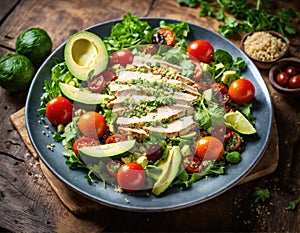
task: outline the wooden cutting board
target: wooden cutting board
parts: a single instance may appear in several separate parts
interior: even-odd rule
[[[38,155],[31,143],[26,127],[25,116],[25,109],[23,108],[18,111],[10,116],[10,120],[19,133],[25,144],[28,149],[34,157],[34,158],[40,162],[42,171],[47,180],[64,205],[72,212],[75,214],[83,214],[91,211],[100,210],[105,207],[91,200],[79,195],[72,189],[65,184],[60,180],[46,167],[44,163],[40,160]],[[250,181],[267,175],[275,171],[279,159],[278,142],[277,127],[274,119],[273,121],[269,143],[263,155],[260,160],[254,168],[239,184],[245,183]]]

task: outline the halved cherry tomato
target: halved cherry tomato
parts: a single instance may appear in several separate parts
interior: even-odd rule
[[[100,138],[106,133],[107,127],[106,121],[104,117],[99,113],[95,112],[87,112],[85,113],[79,117],[78,123],[78,127],[81,133],[86,136],[89,137],[96,138]]]
[[[115,134],[113,135],[108,137],[105,143],[107,144],[114,143],[122,141],[126,141],[127,140],[125,136],[119,134]]]
[[[146,174],[143,168],[140,164],[133,162],[129,162],[124,164],[123,164],[118,171],[117,176],[117,181],[120,187],[124,190],[130,192],[141,190],[145,183],[146,178]]]
[[[226,86],[220,83],[213,83],[211,86],[212,90],[213,89],[215,93],[215,95],[217,99],[220,104],[224,104],[224,105],[228,103],[230,98],[228,94],[228,90]]]
[[[157,52],[157,47],[153,44],[145,44],[147,45],[143,45],[142,49],[142,53],[146,54],[155,55]]]
[[[188,157],[184,157],[183,162],[182,161],[183,165],[183,166],[187,172],[191,173],[195,173],[199,172],[203,169],[203,165],[199,158],[198,158],[194,156],[186,156]]]
[[[99,141],[95,140],[97,139],[85,137],[81,137],[81,138],[76,139],[74,143],[73,144],[73,149],[76,155],[78,154],[78,150],[83,147],[94,146],[95,146],[99,145]]]
[[[230,85],[228,91],[229,97],[236,103],[240,105],[250,102],[254,98],[255,92],[255,88],[251,81],[250,81],[246,79],[240,79],[233,81]]]
[[[106,70],[101,73],[101,74],[104,78],[105,82],[110,82],[116,80],[117,78],[116,74],[113,73],[113,72]]]
[[[187,48],[187,53],[190,55],[191,59],[195,59],[201,62],[208,63],[212,60],[214,53],[214,49],[210,42],[209,42],[205,40],[197,40],[190,43]]]
[[[223,156],[224,152],[224,148],[223,144],[218,138],[211,136],[206,136],[201,138],[197,141],[195,150],[198,157],[203,160],[218,160]]]
[[[173,46],[175,43],[175,35],[173,31],[169,29],[165,28],[161,28],[163,29],[159,29],[157,32],[157,34],[163,35],[165,41],[168,47],[169,46]]]
[[[99,75],[93,76],[88,82],[88,88],[90,91],[95,93],[96,92],[102,92],[105,87],[105,82],[104,78],[100,73]]]
[[[120,160],[109,160],[106,165],[106,169],[109,174],[110,175],[114,177],[117,177],[117,174],[120,167],[121,167],[122,163]]]
[[[48,119],[53,125],[57,125],[62,124],[64,125],[70,122],[72,118],[73,110],[73,105],[69,100],[64,97],[59,96],[53,98],[47,103],[46,108],[46,115]]]
[[[110,65],[120,64],[121,66],[125,67],[127,64],[131,64],[133,62],[134,56],[132,52],[126,49],[122,50],[120,50],[114,53],[111,58],[110,61]]]
[[[199,81],[202,77],[203,73],[203,69],[200,63],[194,60],[191,60],[191,63],[195,66],[194,71],[194,76],[193,80],[196,82],[200,82]]]
[[[232,132],[229,128],[224,125],[220,125],[216,126],[212,129],[211,136],[218,138],[221,142],[227,142],[231,137],[231,132]]]
[[[242,140],[241,136],[237,133],[233,131],[231,131],[231,136],[229,140],[227,141],[226,145],[226,149],[231,152],[231,151],[235,151],[239,149],[241,145],[242,141]]]

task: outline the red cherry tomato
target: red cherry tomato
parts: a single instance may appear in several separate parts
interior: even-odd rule
[[[105,82],[110,82],[116,80],[117,78],[116,74],[113,73],[113,72],[106,70],[101,73],[101,74],[104,78]]]
[[[145,44],[147,45],[143,45],[142,49],[142,53],[146,54],[155,55],[157,52],[157,47],[155,45],[151,44]]]
[[[98,75],[97,75],[91,78],[88,82],[88,89],[92,92],[102,92],[105,87],[105,82],[104,77],[100,74]]]
[[[107,127],[106,121],[104,117],[99,113],[95,112],[87,112],[85,113],[79,117],[78,123],[78,127],[81,133],[86,136],[89,137],[96,138],[100,138],[106,133]]]
[[[114,53],[111,58],[110,61],[110,65],[120,64],[120,65],[124,67],[128,64],[131,64],[133,62],[134,56],[131,51],[124,49],[125,50],[120,50]]]
[[[62,124],[64,125],[70,122],[72,118],[73,110],[73,105],[69,100],[64,97],[59,96],[53,98],[47,103],[46,108],[46,115],[48,119],[53,125],[57,125]]]
[[[175,35],[173,31],[169,29],[163,28],[157,31],[157,33],[161,35],[163,35],[165,41],[168,47],[169,46],[173,46],[175,43]]]
[[[203,73],[203,69],[200,63],[194,60],[191,60],[192,64],[195,66],[194,71],[194,76],[193,80],[196,82],[199,82],[202,77]]]
[[[223,156],[224,152],[224,148],[223,144],[218,138],[211,136],[206,136],[201,138],[197,141],[195,150],[198,157],[203,160],[218,160]]]
[[[255,88],[253,84],[248,80],[244,79],[240,79],[233,81],[230,85],[228,91],[229,97],[236,103],[240,105],[244,104],[245,103],[249,103],[254,98],[255,92]]]
[[[221,104],[225,104],[223,105],[227,104],[230,98],[228,94],[228,90],[226,86],[220,83],[213,83],[211,86],[211,87],[215,92],[215,96],[219,102]]]
[[[78,154],[78,150],[83,147],[94,146],[100,145],[99,144],[99,142],[93,138],[84,137],[76,139],[74,143],[73,144],[73,149],[76,155]]]
[[[119,160],[110,160],[106,165],[106,169],[109,174],[110,175],[114,177],[118,177],[117,176],[118,171],[122,164],[123,163]]]
[[[242,140],[241,136],[237,133],[233,131],[230,132],[231,136],[229,140],[227,141],[226,145],[226,149],[231,152],[231,151],[235,151],[239,149],[241,145],[242,141]]]
[[[146,174],[142,166],[141,165],[134,162],[129,162],[124,164],[123,164],[118,171],[117,176],[117,181],[120,187],[124,190],[130,192],[141,190],[145,183],[146,178]]]
[[[227,127],[224,125],[219,125],[217,126],[216,126],[212,129],[211,136],[218,138],[221,142],[227,142],[231,137],[231,130]]]
[[[107,144],[120,142],[121,141],[125,141],[127,140],[125,136],[117,134],[115,134],[113,135],[108,137],[105,143]]]
[[[210,42],[209,42],[205,40],[197,40],[190,43],[187,48],[187,53],[192,57],[190,58],[195,59],[201,62],[208,63],[212,60],[214,53],[214,49]]]
[[[281,72],[277,74],[275,78],[276,83],[279,85],[283,87],[286,87],[288,85],[289,81],[289,77],[288,73],[284,72]]]
[[[284,71],[288,74],[289,77],[291,77],[295,75],[296,74],[296,70],[295,67],[291,66],[287,66],[289,67],[286,67]]]
[[[297,75],[292,76],[289,80],[289,87],[292,88],[300,88],[300,76],[299,74]]]
[[[198,158],[194,156],[186,156],[188,157],[184,157],[183,162],[183,166],[187,172],[191,173],[195,173],[199,172],[203,169],[203,165],[199,158]]]

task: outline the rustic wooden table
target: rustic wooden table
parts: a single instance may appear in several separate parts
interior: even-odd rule
[[[123,231],[233,231],[245,232],[252,231],[300,232],[300,209],[293,211],[286,209],[290,201],[300,198],[300,101],[285,99],[273,90],[268,81],[266,71],[261,71],[271,93],[278,135],[279,159],[277,169],[268,175],[237,186],[227,191],[221,195],[205,203],[181,210],[164,213],[139,213],[127,212],[109,208],[98,208],[85,215],[76,214],[64,205],[49,184],[42,171],[39,163],[28,150],[18,132],[11,123],[9,116],[25,106],[27,91],[11,94],[0,87],[0,104],[1,108],[0,123],[0,214],[0,231],[25,232],[82,232]],[[139,1],[131,0],[94,0],[86,1],[76,0],[70,1],[48,0],[0,0],[0,56],[14,52],[16,38],[19,33],[31,27],[41,27],[48,32],[53,41],[54,50],[72,34],[89,26],[108,20],[120,18],[128,12],[141,17],[165,17],[188,21],[208,28],[217,32],[218,22],[210,18],[202,18],[198,16],[199,9],[180,7],[176,0],[143,0]],[[266,202],[254,203],[252,195],[256,187],[269,189],[271,196]],[[292,7],[300,12],[299,2],[295,1],[273,1],[276,8]]]

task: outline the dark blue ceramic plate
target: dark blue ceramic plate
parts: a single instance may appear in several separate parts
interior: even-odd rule
[[[110,185],[105,189],[101,181],[92,185],[84,178],[85,172],[78,170],[71,170],[65,163],[66,159],[62,155],[63,147],[60,143],[55,143],[50,134],[49,138],[41,133],[46,130],[43,125],[38,123],[40,117],[37,110],[40,108],[40,98],[43,92],[44,79],[50,80],[51,76],[51,69],[54,64],[50,58],[57,57],[63,59],[64,44],[57,48],[44,63],[37,73],[32,83],[28,96],[26,104],[26,122],[28,131],[32,142],[41,159],[46,165],[60,180],[79,193],[88,198],[107,206],[131,211],[150,212],[174,210],[191,206],[204,202],[217,196],[234,186],[253,169],[261,157],[267,145],[270,133],[272,121],[272,108],[270,96],[267,88],[258,70],[255,66],[245,54],[231,42],[217,34],[205,28],[190,23],[191,31],[187,40],[205,39],[211,42],[215,49],[221,48],[230,52],[234,58],[241,57],[246,61],[248,68],[242,75],[252,81],[255,86],[256,92],[253,110],[256,120],[257,136],[246,137],[247,146],[242,155],[244,157],[240,163],[226,168],[226,174],[216,177],[211,177],[195,183],[187,190],[183,191],[178,188],[171,188],[162,196],[158,198],[152,195],[136,194],[116,193]],[[102,38],[108,37],[111,32],[111,28],[117,21],[111,21],[99,24],[89,28],[87,30],[97,34]],[[142,20],[147,20],[151,26],[155,27],[159,25],[159,21],[164,20],[169,23],[176,23],[179,21],[159,18],[145,18]],[[45,147],[54,142],[56,145],[53,152]],[[56,130],[50,126],[50,130]]]

